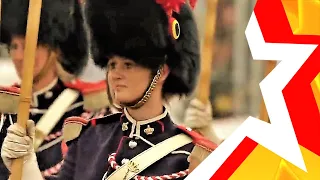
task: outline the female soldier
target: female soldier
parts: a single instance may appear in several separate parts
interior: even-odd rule
[[[90,86],[82,83],[82,87],[74,89],[78,84],[73,85],[72,90],[70,90],[70,85],[66,84],[62,71],[71,75],[77,75],[80,71],[87,57],[87,49],[85,32],[83,26],[83,21],[78,3],[72,0],[43,0],[40,23],[33,78],[33,90],[32,101],[30,109],[30,118],[38,125],[36,129],[40,132],[48,132],[42,137],[36,137],[40,147],[36,151],[40,170],[45,177],[55,175],[60,169],[63,157],[61,148],[62,136],[61,132],[63,124],[65,118],[72,116],[78,116],[88,114],[92,114],[94,112],[84,113],[84,106],[87,111],[87,103],[93,101],[92,97],[92,93],[89,101],[87,101],[86,95],[82,94],[79,90],[84,91],[93,90],[96,92],[101,88],[105,93],[105,81],[100,84],[90,84]],[[24,50],[25,42],[25,35],[27,23],[29,0],[2,0],[1,19],[1,42],[7,45],[10,56],[20,79],[23,75]],[[4,100],[0,98],[0,146],[7,133],[6,131],[10,124],[15,121],[15,115],[1,111],[2,106],[8,107]],[[0,160],[0,180],[7,179],[9,173]],[[69,106],[55,106],[52,104],[59,103],[68,104],[69,100]],[[47,117],[48,112],[53,112],[54,116]],[[64,71],[60,70],[62,64]],[[16,88],[3,88],[7,90]],[[58,69],[57,65],[61,66]],[[0,86],[0,91],[3,90]]]
[[[196,25],[189,4],[183,1],[170,2],[165,0],[110,0],[106,1],[96,0],[86,1],[85,9],[89,26],[92,34],[92,51],[95,63],[106,69],[107,80],[113,93],[114,100],[123,107],[123,113],[118,113],[101,118],[93,119],[93,126],[87,127],[88,121],[78,117],[68,118],[64,126],[65,132],[64,136],[68,142],[72,142],[60,172],[56,179],[65,180],[75,179],[88,180],[108,179],[113,180],[126,179],[184,179],[187,175],[189,166],[188,157],[195,146],[199,146],[209,151],[213,151],[217,146],[189,129],[177,126],[173,124],[163,104],[171,95],[188,95],[193,91],[199,71],[199,49]],[[24,169],[24,179],[36,180],[41,178],[30,144],[34,134],[31,120],[28,125],[27,136],[21,131],[21,127],[15,124],[9,127],[8,134],[2,147],[2,158],[9,169],[13,158],[24,156],[25,160]],[[12,150],[19,149],[19,154]]]

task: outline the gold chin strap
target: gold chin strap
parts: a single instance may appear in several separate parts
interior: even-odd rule
[[[39,73],[39,74],[34,77],[33,84],[35,84],[39,82],[47,73],[50,67],[54,66],[54,62],[55,64],[57,60],[57,55],[54,51],[50,50],[49,51],[49,55],[46,63]]]
[[[136,109],[137,109],[144,105],[150,97],[152,92],[156,86],[157,83],[161,76],[161,73],[163,69],[163,66],[161,66],[158,70],[156,75],[154,77],[148,89],[145,93],[144,95],[138,102],[131,106],[130,105],[126,105],[120,104],[122,105],[129,108]]]

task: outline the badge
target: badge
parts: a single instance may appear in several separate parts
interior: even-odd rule
[[[128,130],[128,122],[124,123],[122,125],[122,131],[124,131]]]
[[[149,124],[145,130],[144,128],[144,132],[148,135],[152,135],[154,131],[154,128],[151,128]]]
[[[127,179],[128,174],[129,172],[138,173],[139,171],[138,166],[139,165],[133,162],[134,161],[129,161],[128,164],[128,169],[126,173],[124,179],[123,177],[124,180]]]

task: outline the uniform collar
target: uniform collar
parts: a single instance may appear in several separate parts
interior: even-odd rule
[[[58,78],[55,78],[54,80],[45,87],[33,93],[34,96],[37,96],[43,94],[48,91],[52,89],[58,82]]]
[[[168,111],[164,107],[164,110],[162,114],[153,118],[141,121],[138,121],[133,118],[128,112],[126,108],[125,107],[121,119],[122,126],[122,130],[124,134],[124,136],[127,136],[131,138],[136,137],[134,138],[139,139],[139,136],[146,138],[151,137],[164,132],[165,131],[167,126],[172,123],[168,115]]]
[[[33,107],[38,108],[38,107],[40,108],[41,101],[45,100],[50,101],[55,99],[56,93],[60,94],[61,88],[59,85],[59,80],[60,79],[56,78],[54,80],[45,87],[33,93],[32,106]],[[58,91],[60,92],[55,92]]]

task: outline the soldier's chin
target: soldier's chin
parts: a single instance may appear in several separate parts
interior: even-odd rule
[[[132,102],[136,99],[131,98],[133,97],[129,95],[128,96],[124,95],[121,95],[119,94],[115,96],[115,103],[118,104],[127,104]]]
[[[118,104],[124,104],[122,105],[126,104],[130,104],[134,101],[132,100],[133,101],[126,100],[122,100],[124,101],[119,101],[120,103]]]

